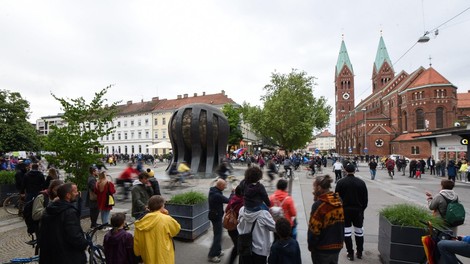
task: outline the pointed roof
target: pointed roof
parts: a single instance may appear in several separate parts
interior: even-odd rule
[[[336,76],[339,74],[344,65],[345,65],[348,67],[352,74],[354,74],[352,65],[349,58],[347,50],[345,44],[344,40],[342,40],[339,54],[336,67]]]
[[[419,87],[427,85],[443,84],[448,85],[453,85],[445,78],[433,68],[431,67],[430,67],[424,71],[412,82],[408,88],[412,88]]]
[[[376,56],[374,64],[375,68],[376,71],[380,71],[379,70],[386,61],[389,64],[393,72],[393,67],[389,56],[382,36],[380,38]]]

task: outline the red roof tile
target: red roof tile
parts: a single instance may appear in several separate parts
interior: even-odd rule
[[[178,109],[184,105],[196,103],[203,103],[212,105],[216,105],[235,104],[235,102],[224,93],[216,93],[218,94],[198,95],[199,96],[184,97],[176,99],[166,100],[168,99],[160,100],[154,109],[155,111],[161,110],[165,110]]]
[[[433,84],[447,84],[451,85],[451,83],[433,68],[431,67],[430,67],[424,71],[412,82],[408,88],[420,87],[421,86]]]
[[[326,130],[317,135],[317,137],[334,137],[333,133],[332,135],[328,130]]]
[[[457,108],[470,108],[470,92],[466,92],[468,93],[457,93],[457,100],[458,98]]]

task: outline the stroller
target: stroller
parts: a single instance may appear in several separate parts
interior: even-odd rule
[[[431,222],[421,221],[420,222],[427,226],[428,230],[428,235],[424,236],[421,238],[425,253],[425,259],[420,263],[434,264],[438,264],[439,262],[440,255],[439,251],[437,247],[437,243],[441,240],[445,240],[456,239],[451,230],[446,230],[433,226]],[[458,259],[458,263],[462,264],[462,262]]]

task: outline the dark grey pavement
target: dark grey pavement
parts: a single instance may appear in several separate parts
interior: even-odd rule
[[[387,205],[404,202],[409,202],[426,206],[426,201],[423,189],[438,192],[441,178],[425,174],[421,180],[416,180],[397,175],[393,180],[387,176],[385,170],[378,170],[377,177],[374,181],[370,180],[369,172],[365,164],[360,164],[360,171],[355,174],[366,182],[369,192],[369,205],[365,213],[365,235],[364,256],[362,260],[355,259],[354,263],[380,263],[377,247],[378,233],[378,216],[380,209]],[[20,218],[6,214],[4,210],[0,210],[0,262],[4,262],[13,257],[26,257],[35,253],[32,248],[24,243],[28,238],[24,224]],[[298,214],[298,240],[301,247],[303,263],[311,263],[306,241],[307,223],[313,201],[312,188],[312,179],[307,179],[304,169],[295,172],[295,178],[293,182],[292,195],[295,201]],[[176,251],[176,263],[207,263],[207,254],[212,241],[212,229],[205,233],[193,242],[175,241]],[[222,258],[222,263],[226,262],[232,246],[228,233],[224,232],[222,247],[227,254]],[[165,165],[161,163],[154,171],[164,187],[166,176],[164,172]],[[130,202],[118,202],[113,211],[130,211]],[[201,180],[198,187],[191,188],[207,193],[209,188],[209,180]],[[124,168],[123,164],[108,168],[111,175],[116,178]],[[169,199],[173,193],[189,190],[187,188],[171,191],[162,188],[163,197]],[[470,188],[470,184],[458,183],[456,189],[457,193],[463,193]],[[470,234],[469,219],[467,223],[459,228],[459,234]],[[241,180],[245,167],[235,167],[234,174]],[[345,248],[340,252],[340,263],[351,263],[346,258]],[[470,199],[461,194],[461,201],[466,208],[470,208]],[[83,219],[82,224],[84,229],[89,228],[89,219]],[[264,182],[270,194],[274,191],[274,187],[269,187],[268,183]],[[323,174],[328,173],[332,176],[331,167],[326,167]],[[470,259],[464,259],[465,263],[470,263]],[[229,191],[225,191],[225,195],[229,196]],[[105,234],[101,231],[100,236]]]

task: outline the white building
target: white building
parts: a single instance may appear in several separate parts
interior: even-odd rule
[[[326,130],[320,133],[321,134],[316,135],[314,140],[312,140],[307,147],[307,151],[313,153],[314,153],[317,148],[321,152],[327,152],[332,149],[335,149],[336,145],[336,140],[335,135],[331,134],[328,130]]]
[[[40,135],[48,135],[51,131],[51,127],[52,125],[56,125],[58,127],[62,127],[66,124],[62,118],[63,114],[56,114],[58,115],[54,115],[42,117],[40,119],[36,120],[36,129]]]

